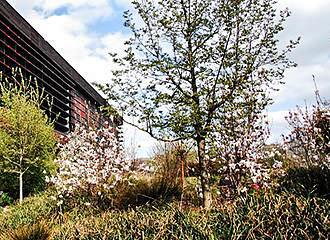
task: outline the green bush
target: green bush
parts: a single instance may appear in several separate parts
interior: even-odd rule
[[[202,224],[198,215],[195,216],[191,213],[184,214],[177,209],[168,205],[154,206],[150,205],[128,210],[129,211],[108,211],[97,217],[90,217],[66,224],[55,234],[54,239],[208,239],[208,229],[206,225]]]
[[[181,177],[182,171],[187,172],[187,163],[191,160],[193,153],[187,146],[181,143],[168,143],[164,144],[158,144],[154,150],[154,156],[150,164],[153,164],[153,172],[148,174],[140,174],[136,176],[135,180],[128,182],[123,182],[116,187],[113,202],[114,206],[118,208],[126,208],[134,206],[138,206],[156,201],[169,202],[176,199],[180,199],[182,192],[182,181]],[[184,168],[182,170],[182,163]]]
[[[56,234],[55,239],[243,239],[328,239],[329,227],[328,221],[329,209],[329,202],[323,199],[313,198],[309,199],[301,198],[291,194],[286,194],[280,195],[269,193],[263,194],[251,194],[243,198],[211,210],[210,212],[205,212],[198,210],[181,211],[172,204],[143,206],[125,211],[108,211],[98,216],[92,216],[74,221],[69,222],[62,227]]]
[[[7,231],[15,229],[22,227],[26,225],[32,225],[38,223],[43,219],[47,219],[47,221],[51,221],[54,217],[58,216],[56,203],[50,197],[54,194],[51,192],[44,192],[34,196],[25,198],[21,204],[13,205],[9,206],[6,212],[0,213],[0,234],[6,233]]]
[[[293,168],[289,169],[285,175],[279,179],[280,187],[277,189],[280,191],[285,191],[293,193],[299,196],[310,197],[317,197],[324,198],[330,200],[330,169],[326,167],[313,166],[308,168],[301,167]]]
[[[13,202],[13,198],[12,198],[7,194],[9,193],[4,192],[0,192],[0,207],[3,207],[9,205]]]
[[[211,222],[215,223],[214,230],[214,235],[216,239],[306,239],[328,239],[329,227],[328,219],[330,206],[329,201],[317,198],[307,198],[301,197],[288,193],[284,193],[280,195],[271,193],[256,193],[248,195],[244,198],[237,200],[233,203],[221,208],[226,208],[214,213]]]
[[[23,188],[24,196],[27,196],[35,194],[43,191],[47,188],[47,184],[45,180],[45,175],[47,175],[43,173],[43,169],[37,166],[38,167],[31,166],[31,168],[26,171],[24,175],[24,183]],[[3,172],[0,169],[0,190],[8,193],[10,197],[14,199],[18,199],[19,197],[19,191],[18,193],[19,185],[19,178],[18,180],[17,174],[13,173]]]

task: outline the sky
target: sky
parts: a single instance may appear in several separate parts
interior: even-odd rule
[[[129,36],[129,32],[124,28],[122,15],[125,10],[132,9],[131,0],[7,0],[81,75],[90,83],[95,82],[105,83],[110,80],[111,64],[109,52],[119,52],[124,50],[124,42]],[[290,110],[294,110],[296,105],[312,104],[314,99],[314,91],[313,74],[316,80],[321,96],[329,98],[330,94],[330,0],[278,0],[278,8],[282,9],[288,7],[292,14],[285,24],[285,29],[279,36],[280,44],[284,45],[300,36],[301,41],[298,47],[290,54],[290,58],[297,63],[298,67],[287,71],[284,80],[286,84],[281,86],[279,91],[273,94],[274,102],[268,109],[271,131],[270,142],[281,142],[280,135],[287,133],[289,129],[284,118]],[[124,126],[124,134],[127,147],[136,149],[138,157],[149,157],[156,142],[145,133],[140,132],[128,126]]]

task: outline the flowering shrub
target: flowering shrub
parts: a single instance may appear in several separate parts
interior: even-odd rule
[[[220,168],[219,172],[222,177],[222,185],[229,187],[230,193],[239,194],[246,191],[251,188],[259,189],[259,188],[268,186],[270,169],[262,163],[264,159],[269,157],[269,153],[264,150],[266,141],[269,136],[269,132],[268,123],[265,116],[257,112],[250,112],[250,115],[244,117],[243,113],[233,111],[231,116],[228,116],[224,119],[226,128],[219,129],[217,135],[214,136],[215,147],[218,161],[220,162]]]
[[[311,112],[306,105],[304,110],[298,106],[296,112],[290,112],[286,119],[292,130],[284,139],[287,149],[294,154],[300,157],[303,165],[312,166],[323,165],[329,167],[330,165],[330,102],[322,101],[316,90],[316,105],[313,105]]]
[[[103,193],[112,188],[121,180],[125,172],[129,171],[129,163],[125,160],[114,132],[115,130],[109,127],[98,129],[87,128],[82,126],[76,125],[74,132],[70,133],[67,137],[66,143],[63,147],[57,158],[56,162],[59,166],[57,175],[52,177],[50,180],[56,187],[58,194],[57,198],[59,205],[63,203],[64,198],[73,196],[76,192],[86,194],[90,196],[101,196]]]

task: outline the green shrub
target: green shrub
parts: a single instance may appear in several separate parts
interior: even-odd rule
[[[9,193],[4,192],[0,192],[0,207],[3,207],[9,205],[13,203],[13,198],[12,198],[7,194]]]
[[[329,232],[329,228],[328,219],[330,206],[329,201],[316,198],[306,198],[287,193],[280,195],[270,193],[260,194],[247,195],[244,199],[236,201],[225,214],[225,218],[221,217],[217,222],[226,223],[225,219],[229,225],[222,227],[232,235],[241,236],[236,239],[326,239]],[[226,236],[227,232],[220,231],[220,237]]]
[[[153,172],[145,175],[141,174],[137,176],[135,180],[131,181],[129,185],[127,181],[123,182],[116,187],[115,192],[115,196],[113,202],[114,206],[118,208],[126,208],[134,206],[138,206],[155,201],[168,202],[181,197],[182,191],[182,171],[186,176],[188,163],[193,158],[194,152],[185,145],[181,143],[167,143],[165,144],[158,144],[154,150],[154,156],[150,164],[153,164]]]
[[[301,167],[293,168],[289,169],[285,175],[279,179],[280,186],[278,190],[283,191],[291,192],[299,196],[310,197],[317,197],[324,198],[330,200],[330,169],[326,167],[313,166],[308,168]]]
[[[154,147],[154,153],[153,162],[155,166],[155,172],[166,181],[177,181],[181,178],[183,173],[186,177],[188,174],[188,165],[195,160],[196,162],[196,153],[189,146],[185,144],[180,142],[174,143],[160,143]]]
[[[123,211],[114,210],[105,212],[98,216],[90,216],[70,221],[59,229],[53,238],[57,239],[243,239],[328,239],[329,227],[329,201],[316,198],[301,198],[291,194],[280,195],[269,193],[262,194],[251,194],[246,197],[212,209],[209,213],[198,210],[181,211],[173,205],[163,204],[143,206]]]
[[[205,224],[201,223],[200,215],[195,216],[191,213],[184,214],[177,209],[168,205],[154,206],[150,205],[128,210],[129,211],[109,211],[104,213],[98,217],[90,217],[66,224],[55,234],[54,239],[208,239],[208,230],[209,230]]]
[[[51,221],[53,217],[57,217],[57,209],[56,202],[51,200],[52,192],[44,192],[40,194],[32,197],[25,198],[21,204],[12,205],[5,211],[7,212],[0,213],[0,234],[6,232],[11,229],[16,229],[23,226],[28,225],[32,225],[37,223],[44,219]]]
[[[37,166],[31,166],[24,174],[24,183],[23,188],[24,196],[27,196],[35,194],[41,192],[45,190],[47,186],[45,179],[46,174],[44,173],[44,169],[41,168]],[[0,190],[8,193],[10,197],[14,199],[18,199],[19,197],[19,193],[18,191],[19,187],[19,183],[18,178],[16,173],[14,173],[2,172],[0,169]]]

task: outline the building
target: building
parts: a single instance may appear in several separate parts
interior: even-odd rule
[[[76,123],[81,122],[88,123],[92,122],[98,126],[102,125],[105,120],[109,121],[112,126],[116,127],[122,125],[121,119],[106,119],[100,112],[100,106],[107,105],[106,101],[57,51],[5,0],[0,0],[0,70],[4,76],[10,76],[13,67],[19,67],[22,71],[24,77],[29,77],[36,78],[39,86],[43,88],[47,94],[53,98],[52,112],[48,112],[49,116],[53,118],[59,115],[55,123],[55,130],[63,135],[71,131]]]

